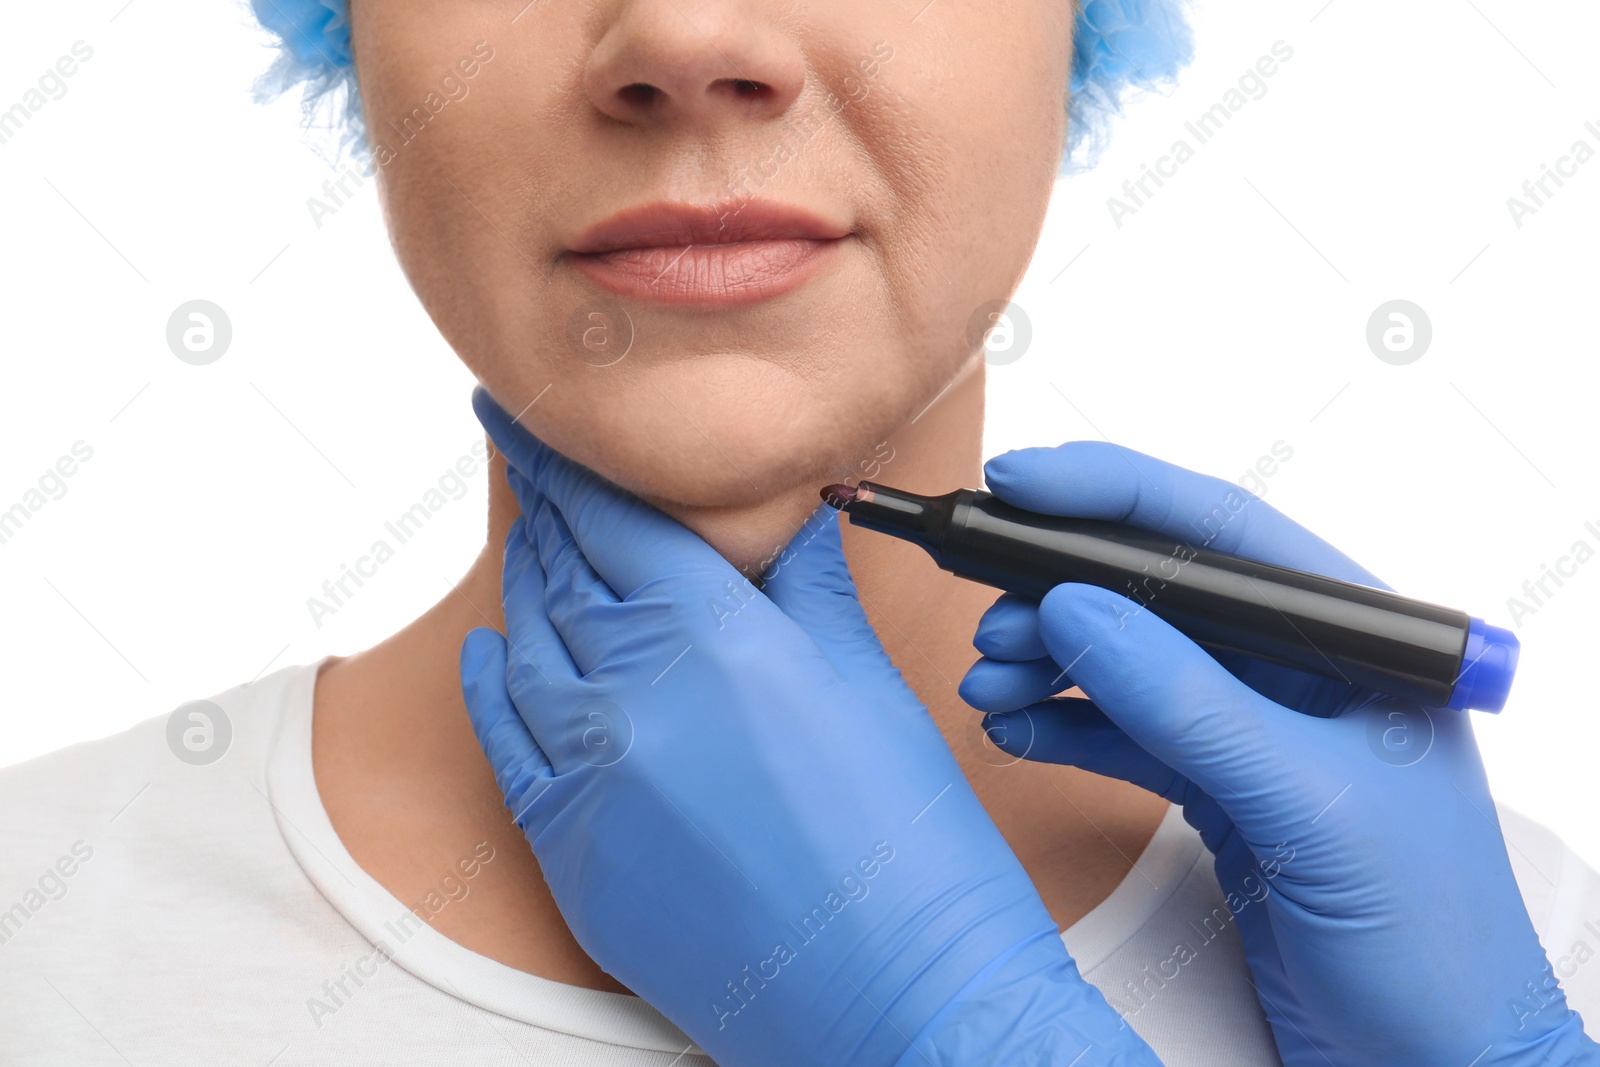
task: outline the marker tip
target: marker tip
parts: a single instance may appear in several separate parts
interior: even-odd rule
[[[843,510],[857,498],[857,491],[855,487],[845,484],[833,484],[821,489],[821,498],[832,507],[836,509]]]

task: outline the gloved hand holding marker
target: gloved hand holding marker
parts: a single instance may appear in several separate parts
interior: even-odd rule
[[[1468,715],[1431,714],[1418,704],[1240,652],[1204,649],[1160,616],[1161,593],[1146,610],[1116,591],[1065,580],[1037,601],[1008,591],[986,612],[973,639],[981,656],[959,685],[962,698],[984,714],[984,733],[1001,751],[1029,761],[1066,764],[1133,783],[1178,804],[1213,856],[1219,887],[1239,897],[1268,885],[1261,903],[1235,912],[1253,985],[1285,1065],[1600,1065],[1600,1050],[1567,1000],[1521,898]],[[1148,532],[1170,544],[1188,537],[1237,486],[1109,443],[1081,441],[1005,453],[986,462],[984,480],[1004,502],[1036,515],[1091,520]],[[1377,590],[1387,589],[1372,573],[1265,502],[1252,499],[1216,530],[1210,544],[1231,555]],[[1073,685],[1085,696],[1054,696]]]
[[[1221,553],[1165,535],[1114,522],[1034,513],[1011,505],[988,492],[963,488],[934,498],[865,482],[858,486],[832,485],[822,491],[823,500],[850,515],[852,523],[908,540],[925,547],[944,570],[1037,601],[1062,582],[1092,584],[1126,595],[1208,650],[1242,654],[1332,678],[1430,707],[1497,712],[1504,706],[1517,663],[1519,643],[1514,633],[1465,614],[1373,587]],[[1220,505],[1198,524],[1205,530],[1211,517],[1232,518]]]

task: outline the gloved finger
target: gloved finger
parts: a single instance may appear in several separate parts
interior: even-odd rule
[[[1069,583],[1055,587],[1040,604],[1041,634],[1054,659],[1073,663],[1073,678],[1086,696],[1145,750],[1216,798],[1237,822],[1242,814],[1231,801],[1246,800],[1249,814],[1272,812],[1274,820],[1298,817],[1307,799],[1320,791],[1307,788],[1307,776],[1338,774],[1317,766],[1289,765],[1282,752],[1316,750],[1319,741],[1304,734],[1328,723],[1295,713],[1266,700],[1225,670],[1193,642],[1153,614],[1114,593],[1093,586]],[[1254,841],[1270,827],[1243,827]]]
[[[844,556],[838,512],[824,503],[810,516],[795,537],[762,576],[763,595],[810,637],[835,671],[845,678],[859,677],[861,672],[898,674],[866,614]]]
[[[1182,807],[1186,821],[1200,833],[1207,848],[1215,854],[1233,828],[1232,821],[1215,800],[1188,779],[1142,748],[1087,698],[1063,697],[1047,700],[1015,712],[986,715],[982,723],[989,740],[1009,754],[1034,761],[1068,765],[1131,783]]]
[[[537,509],[536,504],[526,512],[517,516],[509,526],[503,545],[501,596],[502,608],[506,605],[512,594],[526,579],[526,572],[529,568],[539,566],[536,554],[522,550],[529,545],[530,538],[529,523]],[[543,588],[542,572],[537,578],[541,592]]]
[[[481,627],[471,630],[463,642],[460,665],[464,701],[475,734],[518,827],[526,833],[537,816],[534,803],[554,776],[551,766],[514,705],[507,683],[508,647],[504,638],[491,628]]]
[[[1240,654],[1211,651],[1213,658],[1233,675],[1268,700],[1295,710],[1302,714],[1325,718],[1334,717],[1372,701],[1375,692],[1350,683]]]
[[[1021,662],[1006,662],[980,658],[968,670],[957,688],[961,698],[972,707],[983,712],[1002,712],[1018,710],[1074,687],[1074,682],[1055,660],[1047,657]]]
[[[987,461],[984,479],[991,490],[1008,503],[1040,513],[1120,522],[1173,537],[1187,544],[1386,589],[1382,582],[1343,553],[1241,487],[1224,479],[1203,475],[1109,442],[1076,440],[1053,448],[1029,448],[1010,451]]]
[[[1292,1032],[1302,1037],[1320,1029],[1309,1016],[1284,968],[1275,932],[1267,914],[1267,897],[1275,891],[1273,883],[1295,852],[1287,843],[1260,856],[1239,832],[1232,832],[1215,842],[1207,839],[1206,846],[1214,854],[1214,869],[1225,900],[1238,917],[1237,926],[1257,996],[1273,1029],[1293,1026]]]
[[[717,589],[736,570],[697,535],[649,505],[543,444],[517,423],[479,385],[473,393],[473,409],[510,466],[515,467],[538,492],[553,502],[594,571],[624,600],[650,582],[671,576],[700,580]]]
[[[1182,803],[1183,816],[1190,826],[1199,832],[1205,847],[1215,855],[1231,836],[1238,837],[1233,821],[1216,800],[1189,781]]]
[[[545,606],[547,615],[578,671],[585,678],[602,666],[618,664],[640,640],[640,610],[619,600],[584,557],[564,520],[547,500],[541,501],[530,522],[533,546],[545,575]]]
[[[520,513],[530,518],[537,510],[538,505],[544,498],[526,477],[508,462],[505,468],[507,482],[518,502]]]
[[[1032,761],[1074,766],[1101,775],[1129,782],[1175,803],[1184,803],[1191,787],[1188,780],[1141,747],[1088,699],[1073,696],[1043,701],[1016,711],[984,715],[983,728],[987,738],[1005,753]]]
[[[517,633],[532,664],[520,669],[515,657],[519,646],[511,645],[510,690],[522,718],[559,777],[566,774],[580,761],[594,765],[610,765],[632,742],[631,714],[609,698],[615,694],[602,681],[582,673],[550,614],[547,584],[554,576],[545,575],[538,547],[525,536],[509,538],[507,571],[521,573],[520,586],[506,599],[507,633]],[[556,514],[545,501],[533,517],[521,516],[515,525],[533,535],[530,524],[541,513]],[[626,671],[631,665],[628,652],[607,658],[602,667],[617,666]],[[640,645],[638,626],[623,626],[614,635],[620,644],[630,635]],[[580,639],[591,639],[596,628],[586,617],[580,630]],[[654,610],[651,604],[633,605],[640,614]],[[573,594],[563,598],[570,607],[577,600]]]
[[[533,546],[528,539],[526,516],[514,520],[506,538],[502,588],[502,603],[509,649],[507,679],[511,694],[518,707],[531,713],[558,704],[578,700],[581,675],[547,614],[545,577]]]
[[[1048,654],[1039,635],[1037,602],[1007,592],[999,597],[981,618],[973,639],[974,647],[987,658],[996,660],[1023,661],[1045,658]]]

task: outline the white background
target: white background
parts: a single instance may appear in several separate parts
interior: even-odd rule
[[[1016,297],[1034,325],[1028,354],[991,372],[990,450],[1100,436],[1202,470],[1237,479],[1279,439],[1294,449],[1263,495],[1403,591],[1511,625],[1506,601],[1581,538],[1600,551],[1600,481],[1595,477],[1596,237],[1600,206],[1600,159],[1588,163],[1518,228],[1505,201],[1582,138],[1598,150],[1600,11],[1593,5],[1477,0],[1233,0],[1196,9],[1197,59],[1175,92],[1132,105],[1096,171],[1061,182],[1033,268]],[[369,646],[432,603],[473,559],[485,526],[483,474],[319,629],[305,603],[429,489],[481,435],[466,403],[472,381],[433,330],[392,261],[370,185],[318,229],[305,206],[332,172],[299,128],[294,102],[254,106],[248,87],[270,58],[244,7],[228,0],[97,0],[16,7],[0,40],[0,110],[10,106],[78,39],[95,54],[0,152],[4,377],[0,393],[0,511],[12,505],[80,439],[94,455],[0,552],[0,765],[113,731],[281,666]],[[1600,821],[1594,820],[1600,559],[1592,560],[1522,623],[1523,666],[1504,714],[1474,716],[1497,793],[1600,861]],[[1279,39],[1294,57],[1134,215],[1114,224],[1105,201],[1171,144]],[[220,303],[233,322],[232,348],[210,367],[179,363],[164,340],[168,315],[194,297]],[[1431,349],[1409,366],[1381,363],[1364,341],[1368,315],[1395,297],[1422,305],[1434,325]]]

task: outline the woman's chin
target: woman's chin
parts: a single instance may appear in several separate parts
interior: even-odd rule
[[[582,402],[570,410],[551,409],[545,424],[531,427],[551,446],[643,498],[699,509],[750,509],[802,489],[814,497],[818,487],[846,476],[877,454],[877,448],[894,428],[883,400],[863,390],[813,388],[796,390],[792,379],[741,382],[747,388],[733,389],[728,375],[698,374],[657,383],[649,379],[625,383],[599,403]]]
[[[741,447],[736,437],[725,433],[717,439],[699,436],[667,435],[615,443],[591,456],[566,453],[620,486],[671,514],[677,509],[705,512],[757,513],[777,501],[803,495],[816,499],[821,486],[841,479],[853,466],[854,449],[841,450],[835,437],[773,435],[762,440],[759,447]]]
[[[711,411],[698,412],[702,433],[676,418],[663,421],[645,433],[636,425],[629,435],[588,439],[571,456],[645,500],[701,536],[731,562],[753,578],[784,547],[821,503],[819,491],[823,485],[861,475],[864,461],[881,454],[886,428],[829,424],[790,425],[777,418],[752,418],[747,406],[737,420],[726,417],[715,423]]]
[[[664,512],[698,535],[748,578],[755,580],[768,568],[801,529],[820,504],[816,492],[807,490],[771,498],[750,506],[711,508],[690,506],[674,501],[652,501]]]

